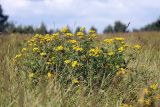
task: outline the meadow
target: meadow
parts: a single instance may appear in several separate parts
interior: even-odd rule
[[[132,46],[138,44],[142,47],[140,48],[137,53],[131,55],[135,57],[126,64],[120,65],[128,57],[123,56],[129,53],[133,53],[133,50],[128,49],[126,53],[122,54],[123,49],[119,48],[117,53],[118,57],[113,57],[114,58],[119,58],[119,56],[122,56],[120,62],[119,59],[114,60],[119,64],[119,66],[124,67],[125,70],[116,66],[111,63],[105,68],[103,67],[105,63],[105,59],[96,59],[102,56],[100,51],[96,48],[90,49],[88,56],[90,62],[86,63],[79,63],[76,61],[80,61],[79,56],[88,54],[80,47],[74,47],[75,51],[79,54],[72,55],[69,53],[65,54],[67,58],[73,58],[70,60],[66,59],[64,63],[60,63],[59,59],[55,61],[59,61],[56,67],[60,73],[54,74],[52,71],[46,72],[48,69],[51,70],[55,68],[46,68],[43,63],[44,61],[43,59],[39,59],[41,66],[45,68],[40,70],[38,65],[32,69],[38,69],[40,73],[34,72],[31,71],[32,65],[23,66],[25,62],[23,61],[26,59],[15,61],[15,57],[18,58],[21,56],[17,56],[22,50],[25,51],[25,47],[29,46],[25,44],[27,43],[35,37],[32,35],[10,34],[0,36],[0,103],[0,107],[160,107],[160,78],[160,32],[138,32],[136,33],[120,33],[101,35],[97,35],[96,41],[103,42],[107,38],[107,43],[110,43],[111,38],[124,38],[126,43]],[[60,52],[63,54],[55,53],[57,55],[63,55],[64,48],[59,45],[55,49],[56,52]],[[30,55],[26,61],[30,60],[35,61],[34,58],[38,58],[38,55],[33,53],[29,52]],[[84,76],[84,74],[78,73],[71,73],[75,68],[75,72],[79,70],[90,72]],[[104,71],[109,68],[108,72],[109,71],[114,71],[106,75],[103,79],[103,73],[100,71]],[[33,51],[38,53],[38,48],[29,48]],[[112,56],[116,51],[113,53],[108,53],[108,56],[112,59]],[[47,55],[41,52],[41,56],[45,57]],[[63,64],[68,64],[71,63],[71,67],[66,66]],[[52,61],[48,61],[48,65],[52,65]],[[96,42],[91,40],[91,46]],[[116,70],[118,69],[122,69],[117,74]],[[81,46],[86,48],[88,45],[84,46],[83,43]],[[38,36],[34,38],[42,38],[44,37]],[[48,50],[53,47],[56,46],[53,44]],[[69,44],[65,47],[71,48]],[[96,46],[100,45],[99,43],[95,43]],[[116,40],[121,41],[121,39],[113,39]],[[70,38],[71,34],[67,34]],[[92,71],[96,71],[96,72],[92,74]],[[69,42],[74,43],[74,40]],[[84,64],[82,68],[81,64]],[[94,66],[100,66],[97,68]],[[70,71],[66,73],[64,71]],[[67,78],[69,76],[71,80]],[[66,43],[63,42],[59,44]],[[89,49],[84,50],[88,51]],[[61,58],[60,56],[57,58]],[[82,77],[82,79],[78,77]],[[110,47],[106,48],[109,49]],[[99,64],[104,63],[101,65]]]

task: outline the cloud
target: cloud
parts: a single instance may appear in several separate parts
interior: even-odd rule
[[[57,27],[62,27],[60,26],[67,25],[74,26],[76,22],[77,27],[78,26],[83,25],[88,27],[92,25],[94,25],[100,29],[101,32],[103,28],[109,24],[113,24],[115,20],[120,20],[126,23],[131,22],[131,24],[130,28],[139,27],[140,27],[157,19],[160,13],[158,10],[160,10],[160,1],[158,0],[105,0],[0,0],[0,2],[2,5],[6,13],[10,15],[10,20],[13,20],[20,24],[20,23],[25,24],[32,24],[36,25],[42,21],[43,21],[48,24],[47,25],[51,26],[55,25],[52,23],[55,23]]]

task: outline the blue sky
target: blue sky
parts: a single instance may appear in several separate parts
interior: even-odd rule
[[[110,24],[113,25],[114,21],[119,20],[120,20],[125,23],[131,22],[130,29],[135,28],[139,28],[143,26],[156,20],[160,15],[160,0],[0,0],[0,4],[2,4],[5,14],[7,14],[10,16],[9,20],[15,22],[16,24],[29,25],[39,26],[42,21],[46,23],[49,28],[59,28],[63,26],[68,25],[73,28],[77,26],[84,26],[88,28],[93,25],[97,28],[100,33],[106,26]]]

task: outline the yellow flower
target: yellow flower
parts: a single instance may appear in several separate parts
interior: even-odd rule
[[[63,62],[67,64],[71,63],[71,60],[66,60]]]
[[[88,33],[96,33],[96,31],[92,29],[88,31],[90,32]]]
[[[46,56],[46,54],[47,53],[43,52],[39,54],[42,56]]]
[[[34,49],[33,47],[33,52],[39,52],[39,48],[35,47]]]
[[[72,64],[73,69],[74,68],[80,64],[76,61],[73,61]]]
[[[110,52],[108,53],[106,54],[110,56],[114,55],[114,52]]]
[[[72,39],[73,40],[69,40],[68,42],[73,44],[77,43],[77,41]]]
[[[91,34],[89,37],[89,39],[93,39],[97,38],[97,35],[95,34]]]
[[[97,47],[95,48],[93,48],[89,50],[89,56],[99,57],[100,53],[100,49]]]
[[[67,33],[69,31],[68,27],[63,27],[60,31],[63,33]]]
[[[125,50],[124,47],[119,47],[118,50],[118,52],[123,52]]]
[[[145,101],[144,99],[144,103],[149,106],[151,104],[151,100],[150,99],[146,99]]]
[[[77,32],[77,34],[76,35],[81,38],[85,35],[84,34],[83,32]]]
[[[72,84],[78,84],[79,82],[77,79],[73,78],[72,80]]]
[[[85,27],[81,27],[80,30],[80,32],[83,32],[85,29]]]
[[[149,90],[146,88],[144,88],[143,91],[146,95],[147,94],[149,93]]]
[[[104,42],[108,44],[111,44],[113,41],[113,39],[105,39]]]
[[[29,78],[33,78],[35,74],[32,72],[30,73],[29,74]]]
[[[134,45],[135,50],[136,49],[140,49],[142,47],[139,45]]]
[[[116,75],[122,75],[126,73],[125,69],[124,68],[120,68],[118,72],[117,71]]]
[[[115,40],[120,41],[124,41],[124,38],[117,37],[116,39],[115,37]]]
[[[15,59],[19,58],[23,55],[21,54],[17,54],[15,57]]]
[[[78,52],[79,51],[83,51],[83,48],[82,48],[78,46],[74,46],[73,49],[74,50]]]
[[[35,43],[32,45],[37,46],[37,44]]]
[[[54,75],[50,72],[48,72],[47,75],[48,78],[52,78],[53,76]]]
[[[66,33],[66,36],[70,37],[74,35],[71,33]]]
[[[160,100],[160,94],[159,94],[154,97],[158,100]]]
[[[144,99],[140,98],[142,99],[140,99],[137,101],[141,104],[144,104]]]
[[[150,87],[151,89],[156,90],[158,88],[158,84],[152,84]]]
[[[60,46],[56,47],[56,51],[60,51],[64,50],[64,48],[61,44]]]
[[[54,33],[53,36],[55,37],[59,36],[59,33]]]
[[[116,64],[116,68],[119,68],[121,66],[117,65]]]
[[[26,48],[22,48],[22,52],[24,52],[28,50]]]
[[[55,64],[54,63],[54,62],[50,60],[49,60],[45,63],[49,65]]]

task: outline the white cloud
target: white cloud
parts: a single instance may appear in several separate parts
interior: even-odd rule
[[[42,21],[43,19],[49,26],[53,22],[54,22],[59,26],[65,25],[67,24],[72,25],[76,22],[77,22],[77,26],[82,24],[87,25],[94,25],[102,30],[106,25],[111,24],[116,20],[121,20],[126,23],[131,22],[131,28],[135,27],[139,27],[144,25],[157,19],[160,14],[159,9],[160,11],[160,1],[158,0],[105,0],[0,0],[0,2],[2,5],[6,13],[10,15],[11,19],[23,24],[36,24]]]

